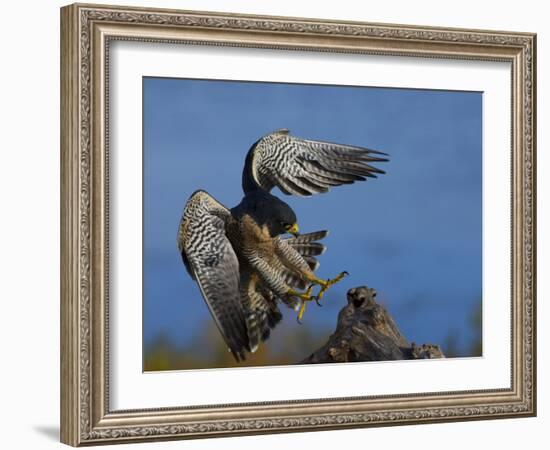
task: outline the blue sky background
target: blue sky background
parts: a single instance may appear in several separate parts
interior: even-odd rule
[[[259,137],[276,129],[289,128],[294,135],[373,148],[389,153],[391,161],[382,165],[388,173],[377,179],[336,188],[327,193],[308,198],[289,197],[275,190],[296,211],[302,232],[329,229],[332,233],[325,241],[329,249],[321,258],[320,277],[331,277],[346,269],[351,275],[327,293],[324,307],[308,306],[303,327],[333,331],[337,313],[345,304],[345,292],[352,287],[366,284],[379,290],[378,300],[387,306],[408,340],[443,344],[453,334],[459,349],[465,354],[475,333],[470,318],[481,298],[482,276],[482,93],[421,90],[151,78],[143,78],[144,107],[144,343],[146,347],[161,336],[181,347],[198,335],[210,315],[196,285],[186,273],[176,246],[176,234],[183,207],[190,194],[198,188],[205,189],[226,207],[234,207],[242,197],[241,174],[246,152]],[[298,326],[291,311],[285,315],[285,325],[274,334]]]

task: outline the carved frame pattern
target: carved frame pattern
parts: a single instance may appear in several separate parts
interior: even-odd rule
[[[536,36],[532,34],[359,23],[343,23],[319,20],[87,5],[73,5],[62,8],[62,121],[62,290],[62,398],[61,427],[62,441],[72,445],[124,442],[137,440],[316,430],[333,428],[507,417],[532,416],[536,412],[535,321],[536,192],[535,187],[535,68]],[[109,43],[114,39],[288,49],[429,57],[511,61],[513,74],[512,97],[513,218],[512,385],[510,390],[497,390],[346,399],[346,404],[357,401],[356,411],[342,408],[342,399],[281,402],[235,405],[228,414],[223,406],[142,411],[110,411],[108,405],[108,338],[107,265],[108,243],[105,230],[108,226],[108,156],[108,118],[102,102],[108,94],[105,80]],[[292,405],[292,413],[283,410]]]

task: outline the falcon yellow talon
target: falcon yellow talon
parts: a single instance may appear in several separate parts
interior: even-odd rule
[[[302,324],[301,320],[305,311],[306,302],[315,300],[317,298],[314,296],[312,296],[313,285],[310,285],[306,291],[302,293],[295,291],[291,289],[288,291],[287,295],[301,299],[301,304],[297,318],[298,323]]]
[[[306,302],[304,301],[303,300],[297,317],[297,322],[300,324],[302,324],[302,318],[305,311],[305,308]]]
[[[331,285],[335,284],[340,281],[349,274],[347,271],[344,271],[339,274],[333,279],[332,280],[328,280],[329,285]]]
[[[286,294],[292,297],[297,297],[301,299],[303,301],[310,301],[314,299],[312,295],[312,292],[313,286],[310,286],[306,291],[302,293],[291,289]]]
[[[319,300],[323,297],[324,293],[328,290],[329,287],[337,283],[343,279],[343,278],[349,274],[347,273],[349,272],[343,271],[334,278],[324,281],[323,279],[323,284],[321,284],[321,289],[316,297],[316,301],[319,305]]]
[[[308,278],[308,282],[309,280],[312,284],[313,285],[318,285],[322,287],[326,286],[328,281],[329,280],[325,280],[315,277],[311,277],[313,278]]]

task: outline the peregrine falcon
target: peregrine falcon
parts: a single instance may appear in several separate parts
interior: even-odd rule
[[[325,251],[325,246],[318,242],[328,235],[328,230],[299,234],[296,215],[289,205],[269,192],[276,186],[285,194],[303,196],[326,192],[332,187],[376,177],[384,172],[369,163],[388,161],[385,153],[360,147],[303,139],[290,135],[288,130],[282,129],[266,135],[253,144],[246,157],[242,178],[244,196],[239,204],[230,210],[202,190],[195,191],[185,204],[177,235],[177,244],[187,271],[196,282],[215,322],[229,349],[237,361],[243,360],[247,352],[254,352],[260,343],[268,338],[271,331],[282,318],[278,305],[280,301],[298,312],[298,322],[302,319],[307,301],[320,300],[328,288],[348,274],[344,271],[332,279],[320,279],[314,274],[319,265],[316,257]],[[316,284],[321,288],[316,296],[312,291]]]

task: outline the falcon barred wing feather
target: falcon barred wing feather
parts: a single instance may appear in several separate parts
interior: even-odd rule
[[[326,246],[318,242],[323,239],[329,234],[329,230],[323,230],[321,231],[313,232],[287,238],[284,239],[289,245],[296,249],[308,264],[311,270],[315,271],[319,268],[320,264],[316,257],[322,255],[326,250]]]
[[[248,341],[245,315],[240,301],[239,284],[239,264],[235,252],[225,234],[225,223],[230,216],[230,212],[206,192],[197,190],[189,199],[185,207],[178,231],[178,246],[185,264],[192,277],[197,281],[202,295],[216,323],[230,350],[237,360],[244,359],[244,351],[250,351]]]
[[[313,194],[326,192],[332,187],[366,180],[366,178],[376,178],[378,174],[385,174],[383,170],[373,166],[372,163],[389,161],[384,153],[364,148],[340,144],[298,138],[290,135],[288,130],[284,129],[273,132],[263,137],[253,145],[247,156],[243,173],[243,189],[245,194],[260,189],[267,191],[277,187],[287,195],[309,196]]]

